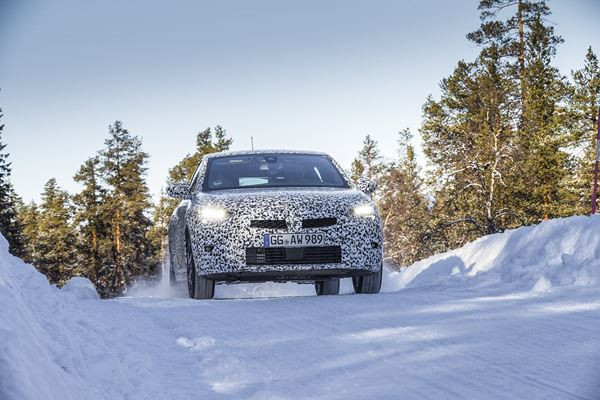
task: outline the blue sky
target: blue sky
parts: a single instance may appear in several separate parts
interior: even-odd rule
[[[397,132],[407,126],[416,134],[421,121],[421,108],[428,94],[438,95],[438,82],[450,73],[459,59],[473,59],[479,50],[465,39],[465,34],[479,27],[477,1],[274,1],[154,1],[0,0],[0,101],[6,125],[3,138],[12,157],[14,187],[26,202],[37,198],[45,181],[55,176],[61,186],[73,192],[79,190],[72,178],[82,162],[102,147],[109,124],[118,119],[132,132],[142,137],[145,151],[150,154],[148,184],[154,195],[163,187],[168,169],[194,148],[196,132],[210,126],[223,125],[234,140],[233,149],[249,149],[251,135],[257,148],[286,148],[320,150],[329,153],[348,167],[367,133],[377,140],[386,159],[395,157]],[[555,63],[565,75],[581,65],[588,45],[600,53],[600,2],[589,0],[550,0],[556,31],[565,38]]]

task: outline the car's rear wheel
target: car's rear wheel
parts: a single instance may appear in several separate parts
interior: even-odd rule
[[[379,293],[381,286],[382,281],[383,269],[380,265],[379,271],[371,273],[367,275],[354,277],[352,279],[355,293],[360,294],[374,294]]]
[[[190,298],[197,299],[211,299],[214,297],[215,281],[201,277],[197,273],[195,266],[193,254],[190,238],[186,231],[186,255],[187,273],[188,293]]]
[[[316,293],[319,297],[319,295],[335,295],[339,294],[340,280],[336,278],[322,281],[315,281],[315,287]]]

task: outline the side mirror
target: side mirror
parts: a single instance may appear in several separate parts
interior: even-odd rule
[[[364,178],[359,178],[356,184],[357,189],[369,195],[373,193],[375,191],[377,187],[377,183],[375,181]]]
[[[167,194],[169,197],[181,199],[189,199],[191,196],[190,189],[190,184],[187,182],[174,182],[167,187]]]

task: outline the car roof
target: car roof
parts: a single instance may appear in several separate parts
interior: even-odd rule
[[[268,150],[252,150],[230,151],[226,151],[206,154],[205,157],[211,158],[215,157],[234,156],[246,155],[263,154],[297,154],[318,155],[322,155],[329,156],[323,152],[312,151],[294,150],[276,150],[270,149]]]

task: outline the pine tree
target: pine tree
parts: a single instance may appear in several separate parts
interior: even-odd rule
[[[526,38],[528,34],[528,26],[538,17],[542,18],[550,15],[550,10],[545,1],[527,0],[480,0],[478,8],[481,12],[480,17],[482,22],[478,30],[467,34],[467,38],[480,46],[484,46],[482,52],[484,57],[489,49],[493,49],[500,57],[510,59],[508,64],[513,77],[519,81],[519,95],[521,112],[526,108],[526,98],[527,84],[525,75],[526,69]],[[508,19],[498,19],[508,14]]]
[[[52,178],[45,184],[42,196],[39,218],[37,222],[36,256],[33,260],[34,265],[38,270],[46,275],[51,283],[62,285],[72,276],[75,256],[75,244],[76,234],[71,222],[71,208],[68,194],[58,187],[56,180]]]
[[[23,228],[22,233],[25,245],[25,250],[22,259],[28,263],[33,264],[41,258],[38,241],[39,237],[40,213],[39,209],[36,203],[32,201],[29,205],[25,205],[21,202],[19,206],[17,215],[20,224]]]
[[[354,183],[357,183],[360,179],[364,177],[365,173],[365,167],[363,163],[360,159],[357,158],[352,161],[351,168],[351,178]]]
[[[24,256],[25,246],[22,240],[22,227],[17,217],[17,204],[20,200],[16,194],[10,181],[11,171],[11,164],[8,160],[9,154],[2,151],[7,147],[2,141],[2,136],[4,124],[0,122],[0,233],[5,237],[9,244],[9,249],[11,253],[17,256]],[[3,118],[2,111],[0,108],[0,120]]]
[[[586,54],[584,65],[581,69],[572,72],[573,85],[570,89],[569,98],[570,123],[571,139],[575,152],[578,156],[576,160],[576,173],[574,181],[574,189],[577,194],[577,213],[589,213],[591,206],[591,196],[593,183],[597,128],[598,124],[597,116],[600,105],[600,68],[598,59],[590,46]]]
[[[98,279],[103,262],[107,257],[107,243],[110,237],[110,228],[104,217],[106,197],[106,190],[102,188],[98,157],[87,159],[74,176],[75,181],[83,185],[82,191],[72,197],[76,210],[74,221],[79,229],[77,269],[79,274],[87,277],[98,287],[100,286]]]
[[[352,162],[351,178],[356,183],[361,178],[372,180],[378,182],[384,170],[384,164],[381,157],[377,142],[369,135],[366,135],[363,141],[362,147],[358,154],[358,157]]]
[[[220,126],[216,126],[213,133],[210,127],[202,131],[197,133],[196,140],[196,151],[192,154],[187,155],[175,166],[169,172],[169,179],[174,182],[179,181],[189,181],[202,159],[204,155],[216,152],[225,151],[229,149],[232,143],[232,138],[227,138],[226,130]]]
[[[517,116],[517,88],[496,46],[492,44],[473,63],[459,62],[453,74],[441,82],[442,97],[438,102],[429,98],[423,109],[424,117],[422,129],[424,151],[431,163],[430,179],[436,191],[433,210],[437,225],[430,234],[432,240],[442,241],[445,246],[454,247],[482,235],[501,231],[514,223],[512,212],[507,206],[507,183],[505,179],[513,167],[511,153],[513,146]]]
[[[566,186],[570,172],[569,157],[565,150],[569,143],[567,132],[567,120],[564,108],[567,92],[567,86],[565,80],[551,63],[556,53],[556,46],[563,40],[554,34],[553,27],[544,25],[541,14],[537,14],[528,24],[529,32],[526,36],[525,70],[523,75],[526,90],[524,98],[526,107],[522,112],[522,120],[514,157],[518,166],[511,189],[514,189],[513,198],[522,210],[522,217],[529,223],[536,223],[543,219],[568,215],[573,212],[573,198]]]
[[[518,213],[517,218],[526,223],[534,223],[544,218],[566,215],[573,212],[574,194],[569,189],[569,155],[563,150],[567,146],[566,119],[562,104],[565,100],[567,86],[565,80],[551,64],[558,45],[563,41],[545,21],[551,13],[545,1],[514,0],[481,0],[479,6],[482,22],[480,29],[467,35],[468,39],[483,46],[482,54],[495,49],[508,67],[507,71],[519,85],[519,120],[512,161],[519,167],[514,170],[512,186],[513,192],[509,196],[514,200],[511,208]]]
[[[428,244],[423,239],[428,230],[429,213],[427,200],[423,193],[423,182],[420,176],[420,171],[417,164],[413,145],[411,144],[412,136],[409,130],[405,129],[399,133],[399,159],[387,167],[381,179],[381,195],[378,201],[378,207],[382,216],[386,247],[384,247],[386,260],[397,266],[409,265],[421,258],[430,255]]]
[[[151,275],[152,266],[148,265],[147,259],[154,252],[146,235],[151,223],[145,213],[150,207],[150,198],[145,179],[146,167],[148,156],[141,148],[142,144],[140,139],[125,129],[120,121],[116,121],[113,125],[109,126],[109,137],[105,142],[105,147],[99,154],[100,171],[107,186],[106,205],[103,213],[106,222],[111,225],[111,251],[110,264],[101,268],[100,272],[99,285],[107,290],[103,295],[116,295],[122,293],[134,278]]]

